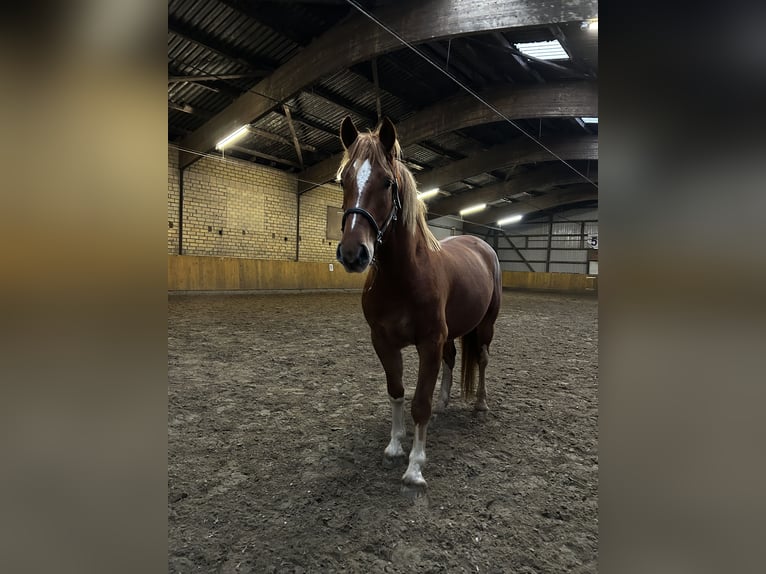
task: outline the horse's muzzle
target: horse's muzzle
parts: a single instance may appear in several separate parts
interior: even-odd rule
[[[348,246],[343,245],[343,243],[339,243],[336,252],[336,258],[344,267],[349,272],[362,272],[366,270],[371,261],[371,256],[368,247],[364,244],[359,244]]]

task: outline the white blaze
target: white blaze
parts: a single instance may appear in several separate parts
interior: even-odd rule
[[[357,160],[354,165],[356,170],[357,191],[358,193],[355,208],[360,208],[363,192],[371,173],[371,167],[369,159],[365,159],[361,166],[359,164],[361,160]],[[357,214],[353,214],[351,221],[351,228],[353,229],[356,224],[358,218]]]
[[[369,159],[365,159],[361,166],[357,168],[356,176],[358,196],[357,203],[357,207],[359,206],[361,199],[363,191],[366,185],[371,173],[371,167]],[[356,163],[358,164],[358,159]]]

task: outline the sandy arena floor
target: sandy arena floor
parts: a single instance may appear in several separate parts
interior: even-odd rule
[[[521,573],[596,572],[598,533],[598,348],[598,305],[595,297],[505,291],[487,373],[489,416],[482,422],[473,416],[471,406],[461,401],[456,381],[448,411],[433,418],[428,433],[427,495],[414,499],[400,495],[400,478],[406,465],[386,470],[381,459],[390,433],[390,412],[383,371],[372,348],[358,293],[169,296],[168,345],[169,406],[168,425],[169,572],[263,573],[272,572],[508,572]],[[404,353],[407,400],[412,396],[418,360],[414,348]],[[409,449],[413,424],[407,413],[408,436],[403,445]]]

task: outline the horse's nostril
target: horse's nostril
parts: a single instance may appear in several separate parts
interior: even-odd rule
[[[366,268],[369,264],[371,260],[369,249],[365,244],[351,245],[344,246],[339,244],[336,250],[336,258],[347,270],[357,272]]]
[[[359,261],[361,265],[365,266],[369,263],[370,259],[369,251],[366,245],[362,245],[360,249]]]

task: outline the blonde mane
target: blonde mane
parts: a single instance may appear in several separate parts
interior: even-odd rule
[[[345,151],[337,172],[337,180],[341,180],[345,170],[349,164],[353,164],[358,160],[369,159],[372,164],[380,167],[390,179],[396,180],[398,184],[402,207],[399,219],[404,227],[414,236],[418,231],[423,237],[428,248],[433,251],[441,251],[441,245],[428,226],[426,217],[427,209],[425,203],[418,198],[417,185],[411,172],[401,160],[401,148],[397,139],[392,150],[394,169],[393,171],[380,142],[377,132],[359,133],[353,144]]]

